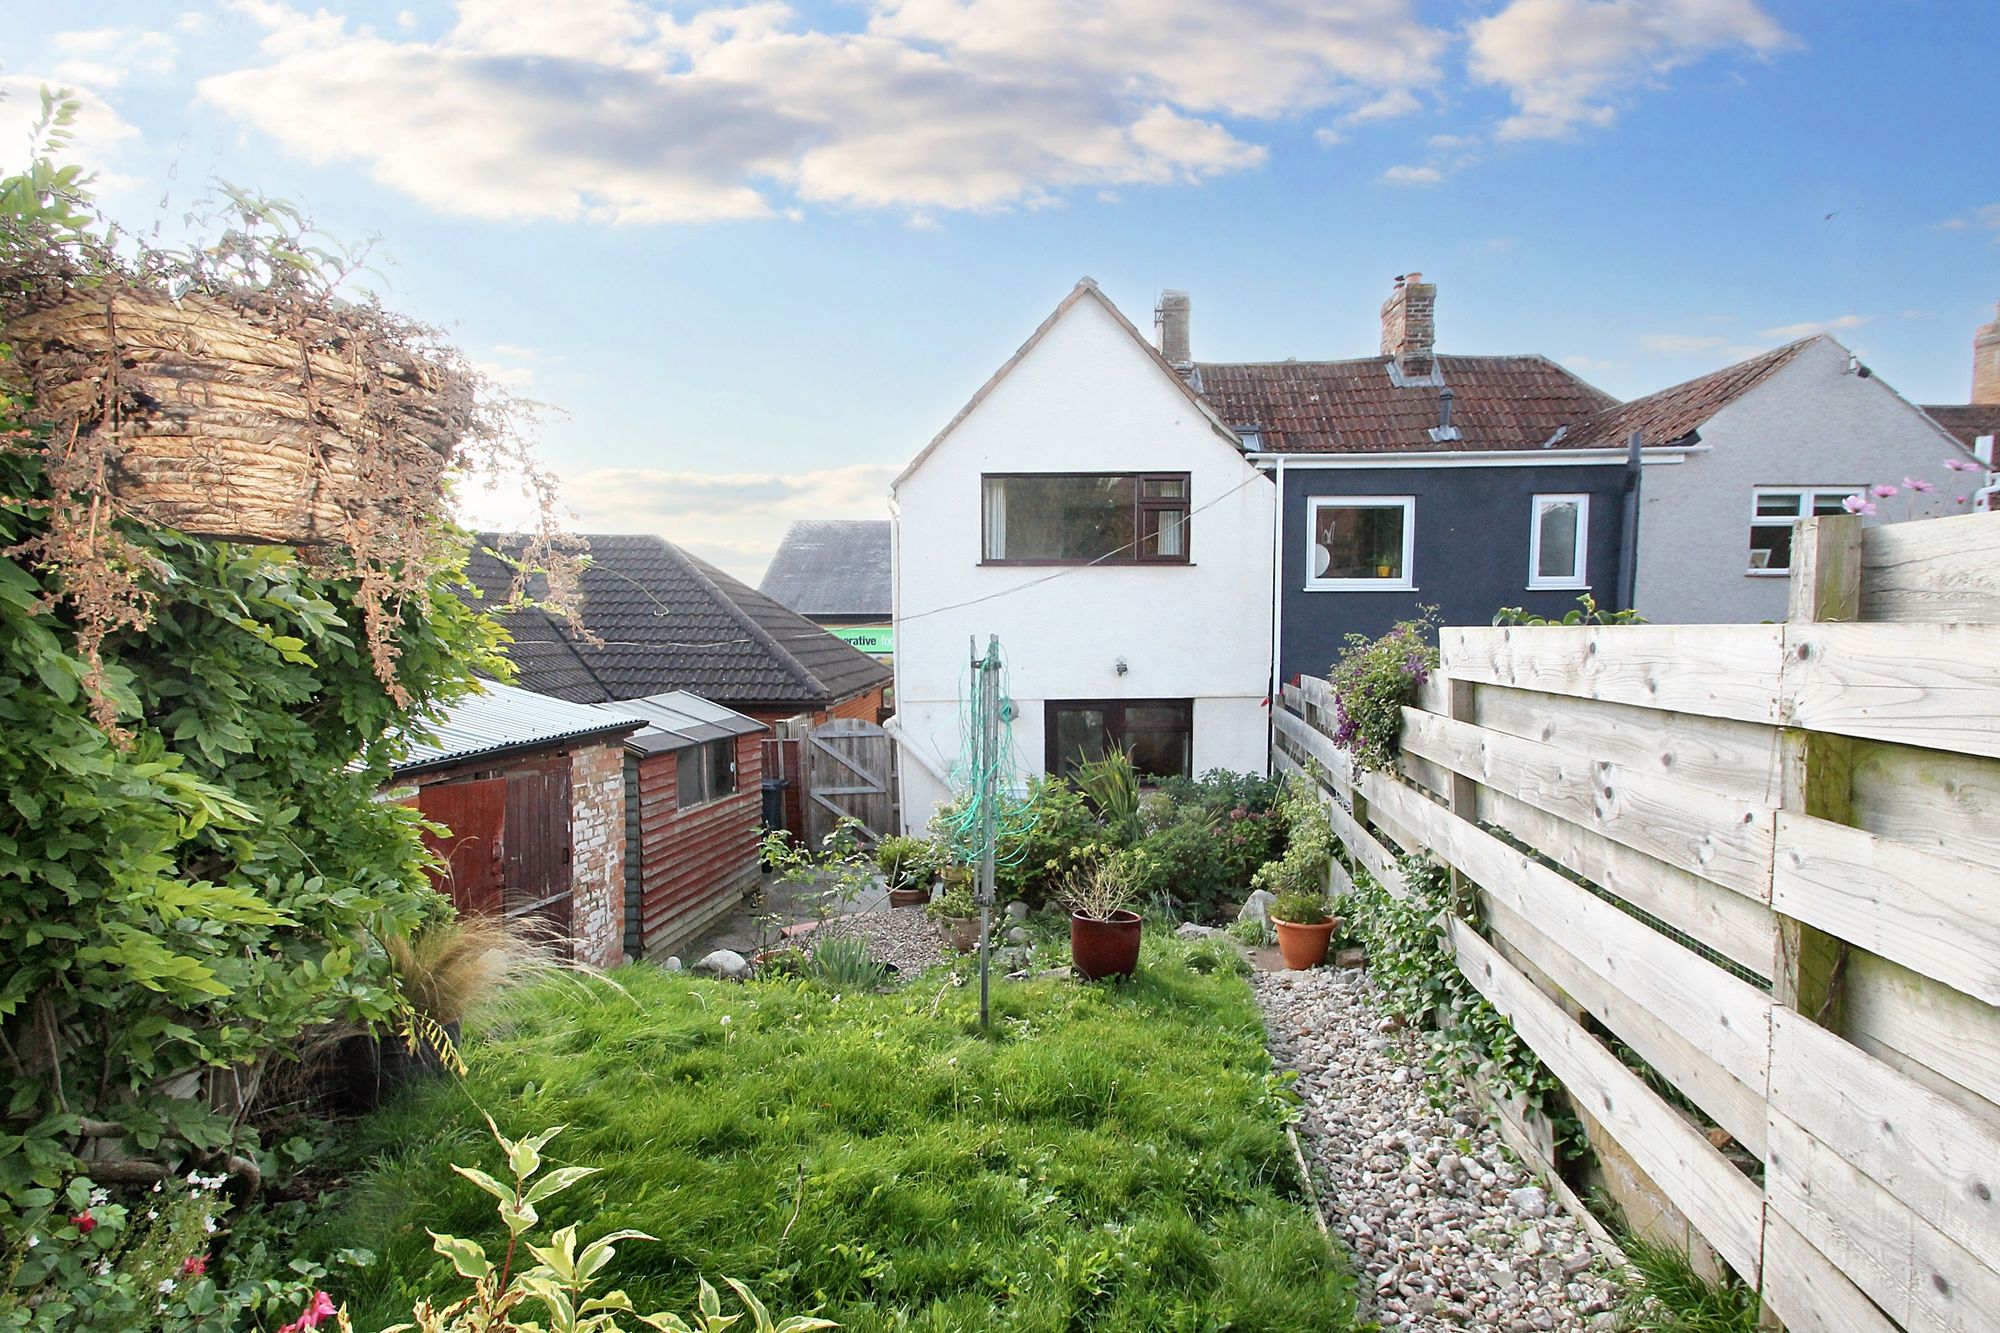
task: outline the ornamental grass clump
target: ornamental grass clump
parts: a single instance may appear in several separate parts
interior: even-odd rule
[[[1428,639],[1434,628],[1433,612],[1420,619],[1401,622],[1373,641],[1357,634],[1347,636],[1348,647],[1329,674],[1335,702],[1335,743],[1350,751],[1358,768],[1365,770],[1392,769],[1400,749],[1401,709],[1414,703],[1418,692],[1439,664],[1438,650]]]

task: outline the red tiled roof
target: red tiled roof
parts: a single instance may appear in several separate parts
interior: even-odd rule
[[[1817,340],[1817,335],[1778,348],[1711,373],[1602,411],[1579,425],[1573,425],[1563,444],[1576,447],[1621,445],[1636,430],[1646,446],[1663,446],[1683,440],[1722,409],[1790,362],[1807,346]]]
[[[1569,426],[1615,405],[1618,401],[1541,355],[1436,357],[1443,384],[1399,387],[1390,377],[1388,356],[1345,361],[1233,364],[1199,363],[1194,367],[1193,384],[1224,421],[1235,427],[1258,427],[1256,449],[1275,452],[1384,453],[1428,450],[1479,451],[1541,448],[1560,427]],[[1453,390],[1452,422],[1462,438],[1435,442],[1428,433],[1439,424],[1442,388]]]
[[[1975,403],[1971,404],[1926,405],[1921,409],[1947,431],[1956,437],[1970,450],[1980,435],[2000,435],[2000,403]]]

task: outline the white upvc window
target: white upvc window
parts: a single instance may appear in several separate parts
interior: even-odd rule
[[[1753,488],[1753,507],[1749,532],[1748,574],[1755,576],[1788,576],[1791,569],[1793,525],[1803,518],[1845,514],[1846,500],[1865,491],[1865,485],[1800,487],[1760,486]]]
[[[1589,495],[1579,493],[1534,495],[1528,582],[1528,589],[1580,589],[1588,587],[1587,567]]]
[[[1308,501],[1306,590],[1388,591],[1413,590],[1414,496],[1361,495],[1314,497]]]

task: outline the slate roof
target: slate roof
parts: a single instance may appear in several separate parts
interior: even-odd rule
[[[1822,335],[1816,335],[1780,347],[1710,373],[1603,411],[1570,430],[1563,443],[1571,447],[1619,446],[1636,430],[1646,446],[1663,446],[1683,441],[1722,409],[1782,369]]]
[[[597,736],[615,742],[644,725],[638,718],[616,715],[525,689],[486,680],[482,692],[456,702],[428,740],[406,735],[407,756],[393,767],[396,774],[405,776],[478,758],[491,758],[512,752],[545,748]]]
[[[588,535],[589,561],[581,577],[583,623],[604,642],[594,646],[573,636],[566,625],[540,610],[515,611],[502,618],[516,640],[508,651],[523,687],[579,703],[635,699],[681,689],[732,707],[818,709],[889,683],[890,669],[728,574],[655,535]],[[505,601],[512,571],[486,549],[519,550],[525,539],[509,534],[481,533],[467,573],[488,600]]]
[[[2000,403],[1976,403],[1972,404],[1926,405],[1921,409],[1940,426],[1959,440],[1970,450],[1980,435],[2000,435]]]
[[[1259,427],[1255,449],[1270,452],[1341,453],[1392,453],[1439,450],[1471,452],[1541,448],[1556,431],[1615,405],[1617,400],[1541,355],[1435,357],[1443,384],[1399,386],[1390,377],[1391,356],[1324,362],[1291,361],[1247,364],[1195,363],[1191,382],[1221,418],[1235,428]],[[1459,439],[1434,440],[1429,432],[1439,425],[1442,389],[1452,389],[1452,424],[1460,433]]]
[[[892,614],[890,531],[889,520],[801,520],[791,524],[763,577],[759,591],[803,616],[834,618],[888,617]]]

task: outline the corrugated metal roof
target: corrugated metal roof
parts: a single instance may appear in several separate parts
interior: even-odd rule
[[[408,755],[393,769],[399,776],[519,750],[550,747],[599,735],[615,739],[641,724],[631,717],[608,716],[598,709],[516,687],[486,680],[482,691],[457,702],[429,739],[403,733]]]
[[[767,731],[766,725],[687,691],[671,691],[643,698],[592,704],[590,708],[644,721],[648,725],[625,739],[627,748],[643,754],[657,754],[688,747],[712,740]]]

